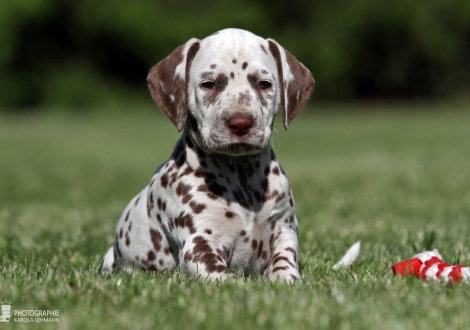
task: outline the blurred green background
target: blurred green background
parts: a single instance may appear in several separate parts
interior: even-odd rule
[[[288,0],[222,1],[144,0],[0,0],[0,301],[11,301],[14,309],[60,309],[60,329],[250,329],[465,329],[470,323],[468,287],[393,277],[389,266],[420,252],[437,247],[448,263],[470,265],[470,34],[470,0]],[[304,282],[294,287],[272,284],[255,277],[214,286],[191,280],[180,273],[104,277],[99,274],[101,258],[113,242],[115,225],[126,203],[148,183],[155,168],[169,157],[179,133],[157,108],[147,90],[146,77],[150,68],[191,37],[202,38],[226,27],[244,28],[261,36],[274,38],[311,69],[317,83],[310,103],[286,133],[278,119],[271,142],[294,191],[300,227],[300,263]],[[362,241],[362,253],[353,267],[336,272],[330,268],[357,239]],[[33,328],[50,329],[51,325],[45,322]],[[16,324],[18,329],[31,329],[31,324]]]
[[[163,0],[115,1],[67,0],[2,0],[0,15],[0,108],[15,111],[34,109],[66,108],[73,109],[134,104],[138,102],[151,102],[146,86],[146,75],[150,68],[174,49],[192,37],[202,38],[220,29],[231,27],[243,28],[261,36],[274,38],[310,68],[317,82],[314,98],[319,101],[448,99],[469,100],[470,93],[470,0],[399,0],[387,1],[363,0],[345,1],[309,0],[203,1]]]

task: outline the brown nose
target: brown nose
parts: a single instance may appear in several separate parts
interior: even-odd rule
[[[245,117],[234,117],[236,118],[231,118],[228,122],[228,126],[233,133],[239,136],[241,136],[246,135],[253,126],[253,120],[249,118]]]

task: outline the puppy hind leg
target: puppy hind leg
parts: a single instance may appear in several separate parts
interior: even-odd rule
[[[114,247],[110,247],[103,258],[102,266],[101,269],[101,273],[104,275],[109,275],[116,267],[114,255]]]

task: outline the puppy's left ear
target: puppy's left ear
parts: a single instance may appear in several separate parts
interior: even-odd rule
[[[150,92],[154,100],[167,117],[174,123],[179,132],[184,128],[188,111],[188,93],[189,71],[193,60],[199,49],[200,43],[198,39],[193,38],[184,44],[175,49],[172,53],[153,67],[147,77],[147,80]]]
[[[281,98],[281,104],[283,115],[283,123],[286,130],[287,130],[289,124],[302,109],[306,103],[314,89],[315,81],[310,71],[291,54],[281,46],[274,39],[267,39],[270,51],[276,62],[278,73]]]

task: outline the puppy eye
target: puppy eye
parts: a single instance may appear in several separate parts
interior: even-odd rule
[[[259,88],[262,89],[267,89],[271,87],[273,85],[268,81],[260,81],[258,85]]]
[[[215,83],[210,81],[206,81],[206,82],[201,83],[201,86],[206,89],[214,89],[215,87]]]

